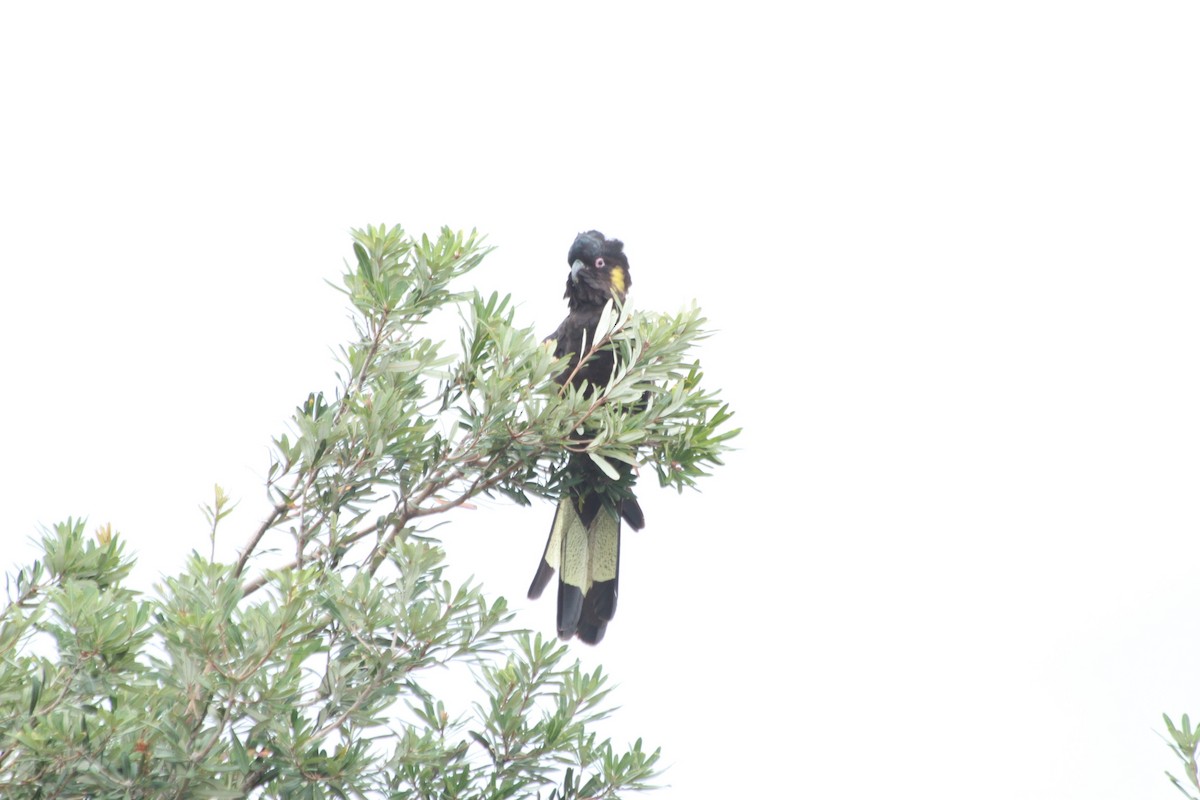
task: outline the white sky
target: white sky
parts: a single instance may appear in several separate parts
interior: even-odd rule
[[[1200,10],[1195,3],[1043,2],[681,6],[463,4],[416,12],[396,4],[7,4],[0,13],[0,222],[4,543],[14,561],[38,527],[77,514],[116,525],[140,554],[146,584],[207,543],[199,511],[217,481],[242,500],[221,541],[231,551],[260,520],[269,441],[309,390],[333,386],[331,349],[349,333],[342,301],[323,281],[338,280],[351,226],[398,221],[414,232],[477,226],[499,248],[473,277],[477,286],[513,293],[521,320],[549,333],[561,318],[565,252],[576,232],[595,227],[628,243],[637,306],[671,311],[696,298],[720,333],[702,351],[710,384],[723,388],[745,430],[739,449],[698,494],[643,488],[647,529],[625,537],[621,608],[602,646],[579,655],[602,660],[620,686],[613,734],[663,745],[672,787],[659,797],[1175,798],[1161,771],[1176,768],[1159,734],[1161,712],[1200,714],[1199,370],[1200,130]],[[554,603],[522,600],[552,515],[548,504],[519,510],[497,502],[458,514],[444,533],[455,565],[522,607],[519,623],[552,631]]]

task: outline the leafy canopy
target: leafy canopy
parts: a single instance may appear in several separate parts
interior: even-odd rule
[[[450,283],[476,267],[489,251],[477,236],[443,230],[437,239],[408,237],[398,226],[353,230],[354,256],[340,287],[354,309],[355,339],[341,350],[337,388],[314,392],[296,410],[290,430],[277,438],[267,480],[273,507],[230,564],[215,560],[215,539],[233,504],[219,486],[206,512],[214,542],[208,558],[193,552],[184,569],[144,596],[125,585],[135,564],[108,525],[88,537],[82,520],[66,520],[43,533],[41,559],[9,576],[7,603],[0,612],[0,793],[7,797],[282,797],[606,797],[651,786],[659,754],[636,743],[621,751],[589,729],[608,713],[606,677],[568,661],[566,646],[505,627],[512,621],[503,599],[487,600],[478,586],[444,580],[444,556],[425,519],[488,493],[527,503],[530,496],[557,497],[560,468],[569,454],[586,452],[606,474],[617,476],[613,461],[651,467],[664,486],[688,487],[719,462],[731,436],[728,408],[701,386],[701,371],[688,352],[706,333],[696,307],[671,316],[612,309],[588,350],[612,346],[621,356],[608,386],[589,394],[553,381],[566,365],[527,328],[516,327],[510,298],[450,291]],[[421,335],[430,317],[451,307],[462,315],[459,352]],[[434,693],[430,669],[441,665],[474,678],[474,692]]]

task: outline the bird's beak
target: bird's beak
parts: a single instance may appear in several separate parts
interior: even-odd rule
[[[579,272],[585,268],[585,264],[582,260],[578,259],[573,262],[571,267],[570,278],[573,283],[577,283]]]

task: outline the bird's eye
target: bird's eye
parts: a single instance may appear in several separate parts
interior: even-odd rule
[[[595,262],[595,268],[599,269],[605,267],[605,262],[602,257],[598,257]]]

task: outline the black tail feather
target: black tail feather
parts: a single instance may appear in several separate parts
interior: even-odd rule
[[[640,506],[636,498],[631,496],[621,501],[620,510],[621,515],[633,530],[641,530],[645,525],[644,515]]]
[[[528,591],[527,598],[532,600],[539,598],[550,581],[554,574],[555,570],[543,559],[539,564],[538,569]]]
[[[565,641],[575,636],[580,626],[586,599],[580,589],[560,580],[558,594],[557,622],[558,636]]]
[[[567,496],[560,499],[543,558],[529,587],[528,598],[534,599],[540,596],[558,571],[557,614],[557,633],[564,641],[576,637],[587,644],[596,644],[604,637],[607,625],[615,616],[617,602],[622,521],[636,530],[644,527],[644,515],[636,499],[631,496],[623,500],[614,508],[598,493],[588,493],[581,496]],[[586,536],[586,556],[580,553],[580,536]]]

